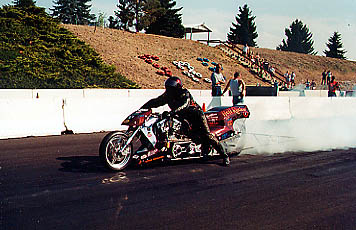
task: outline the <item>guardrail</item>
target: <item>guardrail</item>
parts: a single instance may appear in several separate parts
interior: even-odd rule
[[[59,135],[64,132],[87,133],[122,129],[121,123],[130,113],[139,108],[148,100],[161,94],[164,89],[152,90],[131,90],[103,89],[85,89],[83,90],[0,90],[0,139],[36,136]],[[356,115],[356,98],[299,97],[284,95],[284,97],[245,97],[245,103],[251,111],[250,120],[278,120],[299,119],[305,117],[310,117],[314,118],[339,116],[347,114]],[[200,105],[205,104],[207,109],[217,106],[232,106],[232,98],[228,96],[218,97],[210,97],[210,90],[191,90],[192,95]],[[155,110],[159,111],[168,110],[167,106]]]

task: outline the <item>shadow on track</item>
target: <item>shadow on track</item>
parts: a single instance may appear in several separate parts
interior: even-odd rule
[[[101,162],[99,156],[71,156],[69,157],[58,157],[57,160],[63,161],[65,161],[61,163],[62,168],[59,168],[59,171],[67,172],[80,173],[84,173],[82,172],[89,173],[93,173],[104,172],[106,171]]]
[[[105,168],[102,163],[99,156],[71,156],[67,157],[59,157],[55,159],[62,161],[61,166],[58,170],[63,172],[80,173],[101,173],[116,172]],[[173,161],[163,161],[153,162],[143,165],[132,164],[128,166],[128,168],[124,170],[140,170],[151,169],[161,167],[166,167],[183,165],[196,164],[200,164],[205,165],[209,164],[218,165],[222,166],[222,162],[220,162],[220,157],[213,156],[208,159],[210,160],[204,161],[200,159],[196,159]]]

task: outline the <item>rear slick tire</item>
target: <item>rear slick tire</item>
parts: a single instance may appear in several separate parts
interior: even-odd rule
[[[108,169],[116,171],[120,171],[126,168],[130,164],[133,154],[133,148],[131,143],[126,147],[124,151],[118,151],[126,144],[128,137],[123,132],[115,131],[116,132],[111,132],[105,136],[100,145],[99,151],[99,155],[102,162]]]

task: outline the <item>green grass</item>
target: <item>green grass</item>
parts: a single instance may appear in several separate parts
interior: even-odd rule
[[[115,71],[114,66],[106,65],[95,51],[67,30],[59,26],[59,22],[48,15],[43,8],[34,7],[24,8],[19,8],[12,6],[3,6],[0,10],[0,88],[138,88],[137,84],[129,80]]]

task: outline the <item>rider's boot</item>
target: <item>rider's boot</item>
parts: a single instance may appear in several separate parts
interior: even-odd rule
[[[228,156],[224,158],[223,161],[223,165],[225,166],[229,166],[230,164],[230,160],[229,156]]]
[[[216,149],[217,151],[223,159],[223,165],[225,166],[229,166],[230,164],[230,159],[228,155],[222,145],[219,142],[218,148]]]
[[[200,158],[204,161],[207,161],[209,158],[208,152],[209,154],[209,148],[205,146],[202,146],[201,153],[202,157]]]

